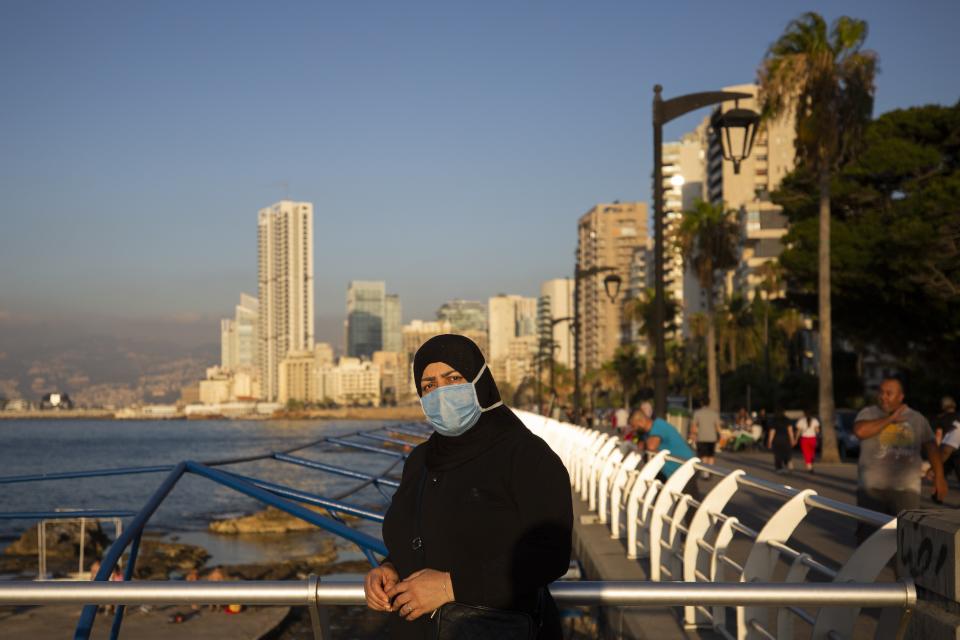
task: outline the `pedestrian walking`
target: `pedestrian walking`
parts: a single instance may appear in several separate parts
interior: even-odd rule
[[[811,411],[805,408],[803,417],[798,420],[796,426],[796,431],[799,436],[800,447],[804,460],[806,466],[806,470],[810,473],[814,473],[814,469],[813,465],[815,457],[818,438],[820,431],[820,424],[818,419],[812,415]]]
[[[613,424],[615,433],[622,435],[626,433],[629,414],[628,410],[624,407],[620,407],[612,414],[613,418]]]
[[[941,412],[934,418],[933,425],[936,440],[938,444],[942,443],[944,437],[950,432],[960,428],[960,415],[957,411],[957,406],[953,397],[949,396],[944,396],[941,400]]]
[[[774,455],[774,463],[776,474],[788,473],[792,449],[796,444],[796,434],[792,423],[779,411],[770,422],[770,428],[768,433],[767,448],[772,450]]]
[[[946,497],[947,489],[942,462],[933,431],[927,419],[904,402],[905,396],[902,383],[897,378],[885,378],[881,385],[877,404],[865,408],[857,414],[854,425],[854,434],[861,442],[858,471],[857,505],[894,516],[902,511],[917,508],[920,502],[921,482],[921,450],[925,451],[934,475],[934,498],[941,501]],[[871,529],[861,523],[857,529],[857,538],[860,543],[871,533]]]
[[[715,465],[715,453],[721,420],[718,412],[709,406],[708,401],[704,399],[699,399],[699,408],[693,413],[690,430],[690,441],[696,443],[697,456],[706,464]],[[709,475],[705,470],[702,474],[705,480]]]
[[[941,400],[941,412],[934,419],[932,424],[936,441],[940,445],[945,477],[953,473],[960,482],[960,457],[943,456],[944,450],[943,446],[952,433],[956,439],[956,433],[960,433],[960,414],[958,414],[955,400],[950,396],[944,396]],[[950,445],[955,449],[955,445]]]

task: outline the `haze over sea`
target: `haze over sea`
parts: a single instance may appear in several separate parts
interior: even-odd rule
[[[184,459],[203,461],[283,450],[327,436],[343,435],[384,425],[380,421],[132,421],[10,420],[0,422],[0,475],[5,476],[122,467],[174,464]],[[267,554],[267,550],[228,550],[231,536],[209,536],[203,533],[212,518],[251,513],[263,507],[256,501],[206,479],[188,474],[183,477],[149,522],[147,530],[176,534],[182,541],[205,545],[220,562],[252,560],[252,556]],[[137,511],[163,480],[165,473],[144,474],[6,485],[0,497],[0,512],[107,508]],[[229,470],[327,496],[337,495],[361,482],[269,459],[227,466]],[[376,474],[391,466],[395,458],[322,444],[296,453],[302,457]],[[387,501],[376,489],[368,486],[345,500],[384,512]],[[0,520],[0,545],[4,546],[35,522],[23,520]],[[351,523],[374,535],[380,536],[379,525]],[[398,478],[402,463],[393,468]]]

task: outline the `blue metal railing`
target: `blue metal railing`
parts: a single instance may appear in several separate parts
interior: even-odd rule
[[[284,454],[274,454],[274,458],[279,461],[290,463],[346,477],[351,477],[357,479],[364,480],[394,488],[399,487],[399,482],[392,480],[353,470],[295,456]]]
[[[382,540],[348,526],[338,514],[345,514],[376,522],[383,522],[383,514],[358,505],[342,502],[343,498],[371,484],[387,498],[383,487],[396,488],[399,482],[386,476],[407,457],[407,453],[389,449],[384,446],[411,446],[418,444],[389,434],[425,439],[430,433],[405,424],[401,427],[384,427],[371,431],[359,431],[339,437],[326,437],[280,451],[199,462],[183,461],[176,464],[73,471],[0,477],[0,484],[8,484],[155,473],[168,474],[138,512],[101,509],[58,511],[0,512],[0,519],[44,519],[96,517],[134,517],[125,530],[106,551],[94,581],[108,581],[123,554],[129,547],[130,551],[123,580],[132,580],[144,527],[181,478],[187,473],[203,477],[296,517],[357,545],[372,565],[378,564],[375,554],[384,556],[388,553]],[[280,484],[215,468],[234,464],[271,459],[363,481],[337,498],[325,497]],[[294,452],[320,445],[330,445],[389,456],[395,459],[385,470],[375,475],[290,455]],[[89,639],[98,608],[91,605],[83,608],[74,636],[76,640]],[[124,611],[124,606],[117,606],[110,634],[111,640],[119,637]],[[350,440],[352,436],[380,442],[381,446]],[[302,505],[323,507],[330,516],[325,516]]]

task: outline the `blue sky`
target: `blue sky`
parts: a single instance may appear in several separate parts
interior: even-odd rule
[[[880,54],[876,113],[922,103],[954,103],[960,95],[956,63],[960,58],[960,3],[953,1],[795,2],[433,2],[150,2],[51,2],[23,0],[0,3],[0,315],[101,314],[122,317],[202,318],[229,314],[241,290],[255,294],[255,212],[286,195],[315,203],[317,316],[342,316],[348,279],[383,279],[403,300],[405,318],[428,317],[446,298],[484,298],[502,291],[535,295],[542,280],[571,273],[577,217],[598,201],[648,199],[651,164],[650,102],[654,83],[664,84],[666,97],[750,81],[767,47],[791,19],[812,8],[832,19],[844,13],[870,21],[869,46]],[[668,139],[693,126],[701,113],[670,126]]]

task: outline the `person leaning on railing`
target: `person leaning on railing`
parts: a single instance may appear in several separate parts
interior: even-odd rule
[[[671,456],[685,460],[692,458],[694,453],[682,436],[671,424],[661,418],[652,418],[640,409],[634,409],[629,418],[629,425],[641,438],[640,446],[651,454],[663,449],[669,451]],[[664,464],[658,477],[664,481],[672,475],[680,466],[679,462],[667,460]]]
[[[554,640],[561,638],[559,614],[546,586],[567,572],[571,552],[572,510],[569,477],[559,457],[503,404],[492,375],[478,347],[466,337],[442,334],[427,341],[414,355],[414,380],[426,418],[435,431],[426,442],[416,447],[405,462],[400,485],[385,516],[382,535],[390,555],[367,574],[364,586],[367,605],[374,610],[395,613],[390,626],[391,639],[481,637]],[[465,623],[470,631],[451,625]]]

